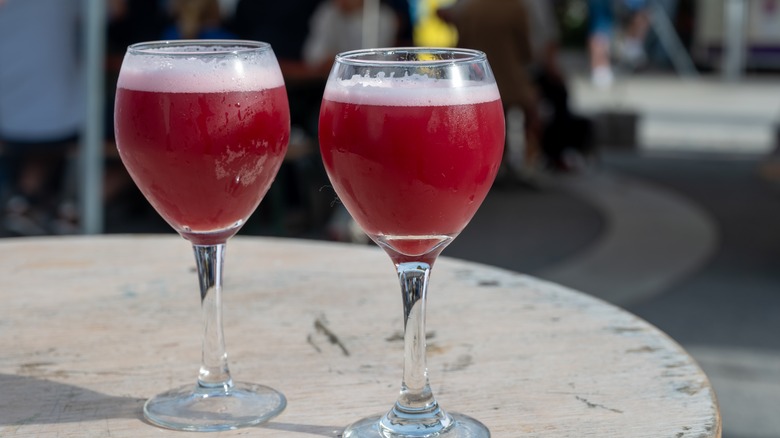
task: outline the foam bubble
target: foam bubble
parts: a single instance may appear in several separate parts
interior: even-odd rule
[[[330,79],[324,94],[324,99],[340,102],[392,106],[438,106],[472,104],[495,101],[500,98],[497,88],[495,84],[465,80],[451,79],[437,79],[422,75],[415,75],[400,77],[385,77],[380,74],[375,77],[368,77],[356,75],[349,79],[338,80]]]
[[[201,92],[254,91],[279,87],[285,84],[282,75],[273,53],[269,51],[258,55],[239,55],[228,57],[206,57],[158,56],[125,54],[118,81],[118,87],[142,91],[165,92]]]

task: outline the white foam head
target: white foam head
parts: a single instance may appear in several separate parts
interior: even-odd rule
[[[142,91],[165,92],[200,92],[255,91],[279,87],[284,85],[283,77],[272,51],[267,50],[250,55],[200,56],[183,56],[179,54],[168,56],[129,53],[125,55],[118,80],[118,87]],[[159,54],[164,54],[165,50],[159,50]]]
[[[351,78],[342,80],[331,78],[328,83],[324,95],[324,99],[348,103],[393,106],[442,106],[472,104],[495,101],[500,98],[495,82],[486,83],[466,80],[450,79],[436,79],[421,75],[415,75],[400,77],[367,77],[355,75]]]

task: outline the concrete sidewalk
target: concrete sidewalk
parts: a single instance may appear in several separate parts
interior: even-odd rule
[[[610,112],[635,114],[637,118],[636,135],[637,146],[642,150],[653,152],[713,152],[735,154],[761,154],[771,152],[775,147],[780,126],[780,75],[747,77],[742,82],[730,83],[715,75],[703,76],[698,79],[687,79],[667,73],[659,74],[620,76],[610,88],[603,89],[593,86],[587,77],[575,74],[570,80],[571,102],[574,109],[588,115]]]

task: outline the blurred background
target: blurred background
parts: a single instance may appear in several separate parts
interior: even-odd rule
[[[183,0],[0,0],[0,237],[114,233],[172,233],[135,188],[118,159],[113,138],[113,98],[121,59],[128,44],[148,40],[190,38],[244,38],[271,42],[285,76],[293,123],[288,156],[269,194],[240,233],[370,244],[336,200],[320,161],[317,140],[319,102],[333,55],[348,49],[394,45],[459,46],[484,49],[496,71],[507,108],[508,138],[504,165],[493,190],[469,226],[443,255],[490,264],[557,282],[621,306],[657,326],[683,345],[705,369],[719,396],[726,438],[780,437],[780,215],[780,0]],[[516,14],[498,23],[492,10]]]

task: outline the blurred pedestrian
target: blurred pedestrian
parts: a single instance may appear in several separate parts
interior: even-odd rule
[[[569,95],[566,74],[559,62],[560,32],[559,24],[549,0],[524,0],[529,13],[529,21],[533,55],[532,74],[538,103],[541,132],[540,144],[548,169],[556,171],[566,171],[573,170],[585,163],[595,155],[592,121],[572,111],[569,102]]]
[[[597,87],[602,88],[607,88],[611,86],[614,80],[614,75],[611,63],[611,47],[614,30],[614,14],[612,0],[588,0],[589,31],[588,46],[590,61],[592,83]]]
[[[105,153],[103,190],[104,204],[107,226],[111,225],[113,217],[121,217],[123,222],[134,222],[140,215],[158,216],[137,188],[119,157],[114,140],[114,104],[118,77],[122,62],[128,46],[135,43],[162,39],[164,30],[171,22],[169,11],[160,0],[108,0],[107,9],[107,36],[106,41],[105,84],[104,127]]]
[[[0,115],[0,141],[8,175],[9,187],[4,198],[3,226],[15,234],[46,234],[52,232],[61,206],[65,206],[63,188],[68,154],[74,150],[84,120],[82,66],[79,54],[80,46],[79,25],[82,2],[78,0],[2,0],[0,4]]]
[[[271,45],[286,78],[294,79],[304,74],[300,73],[303,58],[302,54],[304,42],[310,31],[310,23],[312,15],[317,7],[323,0],[296,0],[274,1],[250,0],[238,0],[230,29],[241,38],[267,42]]]
[[[310,32],[304,44],[303,54],[306,64],[316,71],[320,71],[325,79],[333,63],[335,55],[342,52],[363,48],[366,37],[364,33],[364,0],[325,0],[316,10],[311,18]],[[370,240],[340,203],[333,207],[333,212],[326,225],[326,232],[330,239],[338,241],[347,241],[355,243],[368,243]],[[399,19],[394,9],[380,1],[376,26],[371,28],[374,40],[371,47],[387,47],[395,44],[398,36]]]
[[[219,0],[171,0],[170,13],[173,23],[164,30],[162,34],[163,39],[169,40],[180,39],[233,39],[237,36],[224,27]]]
[[[458,32],[458,46],[466,48],[476,49],[485,52],[491,65],[506,113],[511,109],[518,108],[522,111],[524,132],[523,160],[519,173],[515,172],[509,160],[510,148],[506,146],[502,170],[510,180],[515,179],[525,183],[532,182],[540,157],[539,142],[541,129],[537,109],[537,101],[530,71],[534,57],[532,48],[528,11],[524,2],[520,0],[461,0],[450,7],[438,10],[439,15],[442,19],[455,25]]]
[[[588,0],[589,34],[588,45],[591,69],[591,79],[594,86],[601,88],[607,88],[611,86],[614,80],[614,72],[612,66],[613,56],[623,65],[633,70],[643,66],[646,61],[644,46],[650,23],[645,0]]]
[[[414,45],[414,30],[412,14],[412,5],[409,0],[380,0],[389,6],[395,13],[397,20],[397,31],[394,45],[400,47],[408,47]]]
[[[305,63],[303,57],[304,42],[309,34],[311,18],[315,10],[323,0],[293,0],[277,1],[239,0],[229,29],[240,38],[267,42],[271,45],[278,60],[285,80],[290,107],[292,124],[303,128],[307,136],[315,139],[318,112],[325,84],[325,78],[322,72],[312,68]]]
[[[310,31],[304,44],[303,53],[305,62],[312,67],[327,74],[337,53],[363,48],[365,39],[364,30],[364,0],[327,0],[321,3],[311,18]],[[372,47],[388,47],[394,45],[398,32],[398,19],[393,9],[380,1],[378,10],[377,27],[369,30],[374,33],[375,41]]]
[[[647,57],[645,49],[646,38],[650,27],[650,21],[649,12],[647,8],[646,0],[622,0],[619,4],[618,14],[621,18],[621,32],[616,42],[617,46],[617,56],[620,63],[624,66],[633,70],[643,67],[647,61]]]
[[[269,208],[281,205],[284,210],[285,227],[301,229],[310,226],[316,226],[324,222],[327,208],[316,205],[322,195],[318,190],[328,183],[316,142],[319,110],[325,86],[327,72],[312,67],[304,61],[304,43],[310,32],[310,23],[315,10],[325,0],[290,0],[280,1],[258,0],[238,0],[230,29],[243,39],[259,40],[270,43],[279,62],[284,79],[290,108],[292,130],[287,156],[280,169],[270,197],[278,197],[262,204],[260,208]]]

